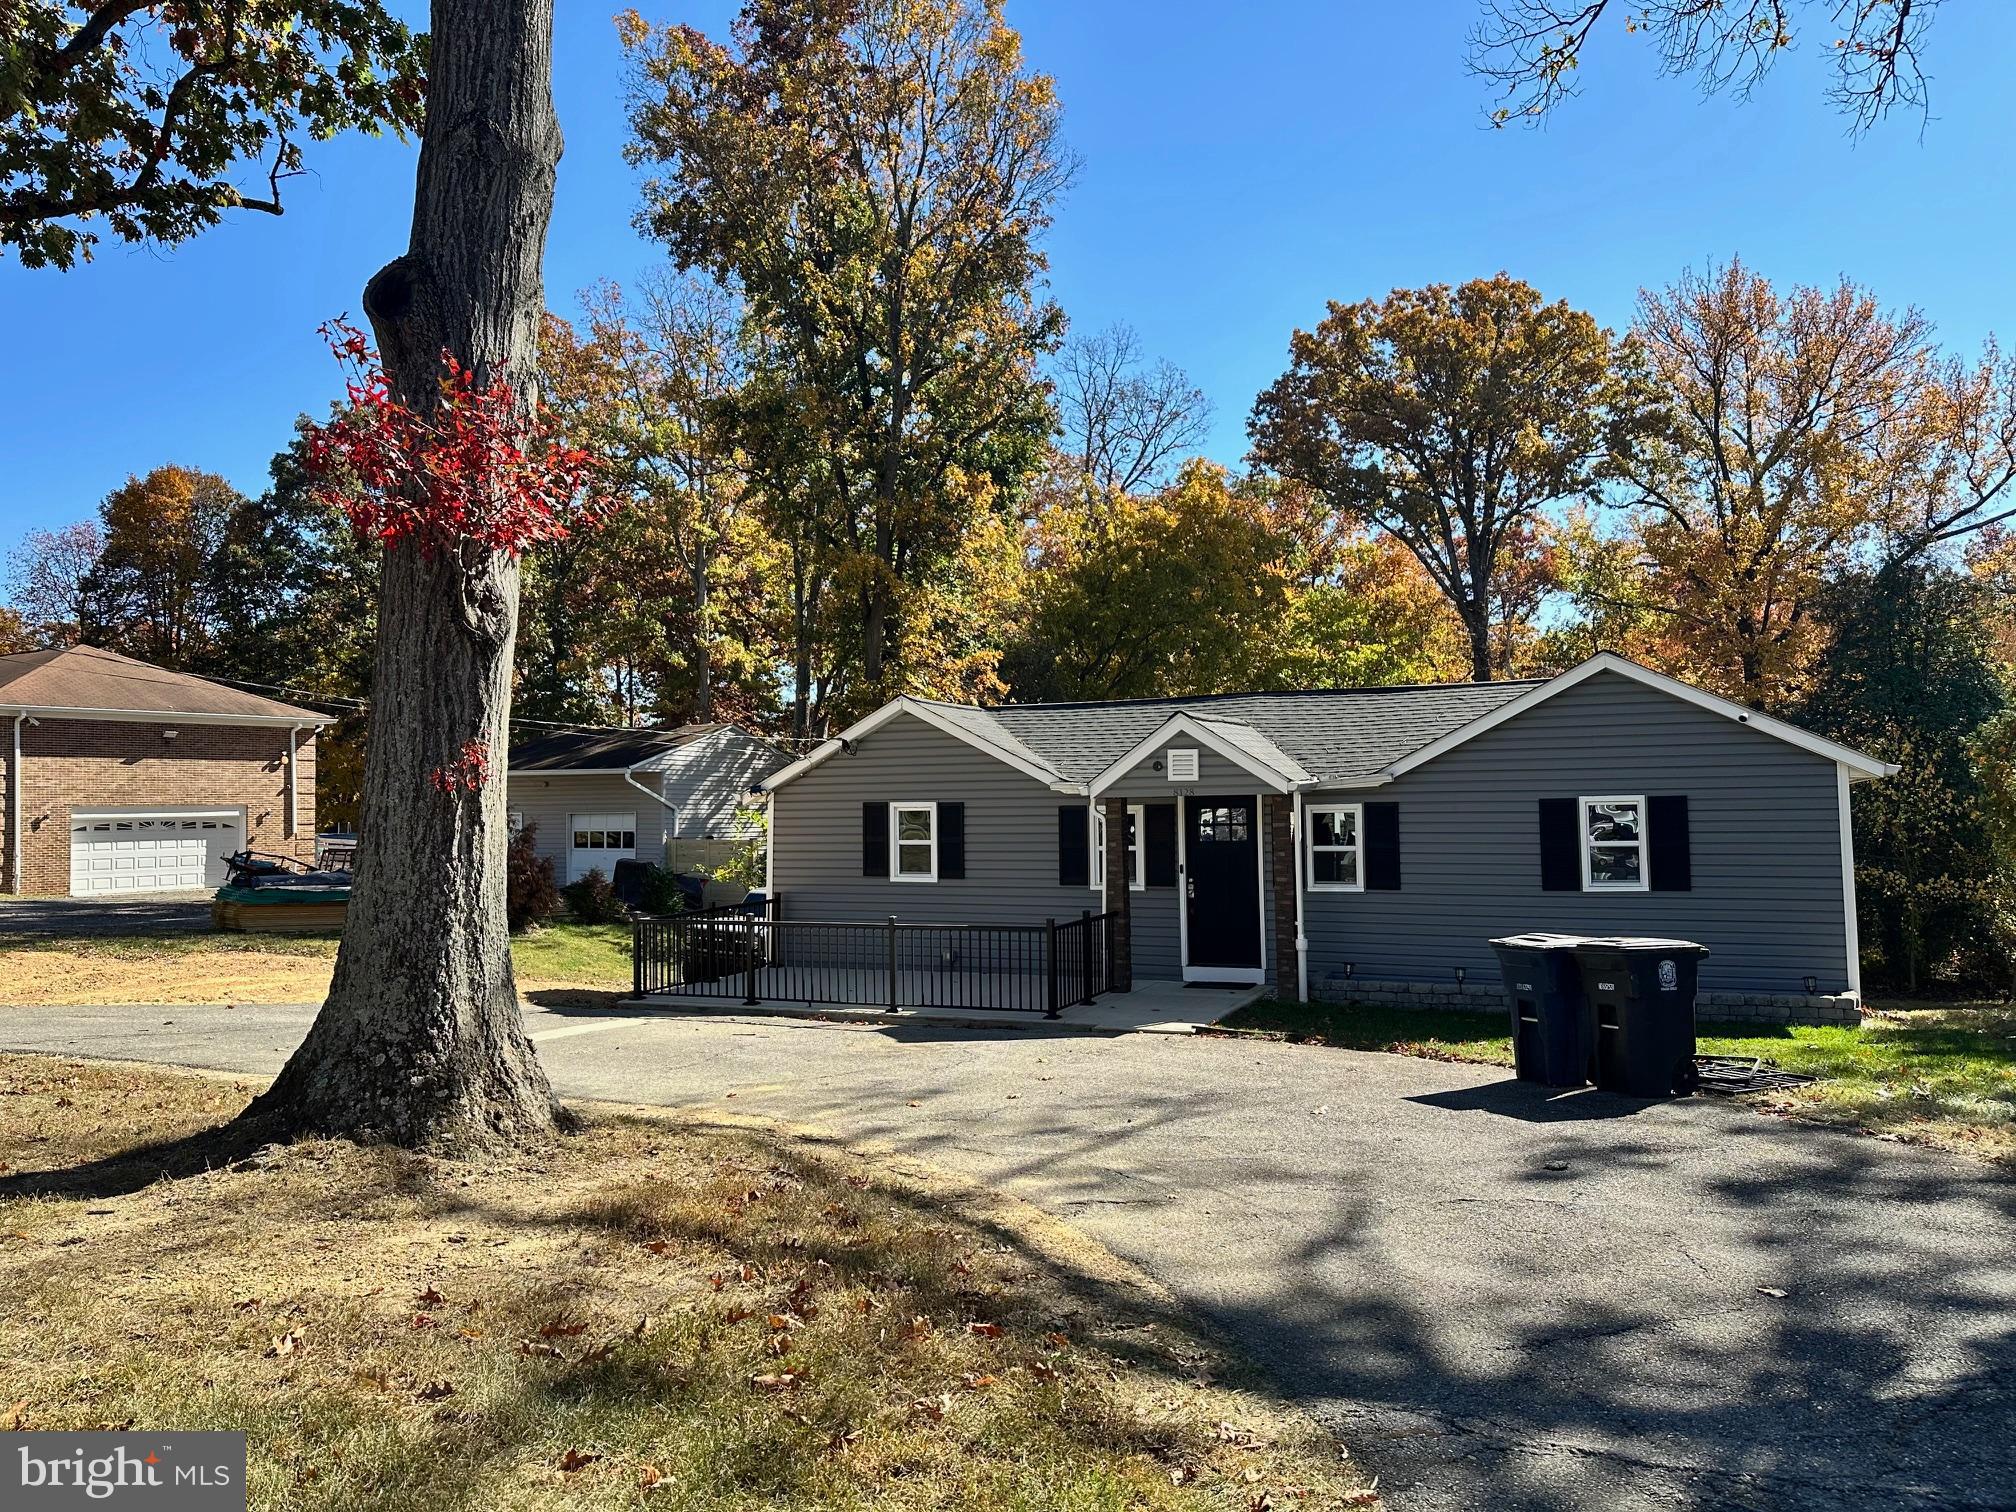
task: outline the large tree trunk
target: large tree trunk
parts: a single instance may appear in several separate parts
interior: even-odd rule
[[[273,1115],[288,1129],[455,1150],[539,1140],[555,1131],[562,1114],[522,1027],[504,912],[507,835],[504,778],[519,582],[515,559],[467,544],[428,556],[409,543],[390,549],[385,560],[355,887],[328,999],[307,1038],[251,1113]],[[530,404],[543,299],[541,266],[561,142],[550,94],[552,0],[433,0],[432,67],[410,249],[373,278],[364,297],[397,398],[418,412],[433,408],[444,350],[473,365],[481,382],[502,372]],[[440,779],[488,767],[475,791]]]

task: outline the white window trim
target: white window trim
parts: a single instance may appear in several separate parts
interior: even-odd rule
[[[889,881],[914,884],[935,883],[939,880],[939,819],[937,802],[890,803],[889,816]],[[901,872],[900,865],[902,842],[899,838],[901,814],[927,812],[930,817],[930,871],[928,875]],[[908,842],[914,846],[918,841]]]
[[[1649,811],[1644,795],[1610,795],[1579,798],[1578,803],[1578,837],[1582,886],[1583,892],[1606,893],[1634,893],[1649,892]],[[1589,817],[1592,806],[1635,804],[1639,819],[1635,848],[1639,854],[1639,875],[1636,883],[1598,882],[1593,879],[1590,864],[1592,845],[1589,832]],[[1635,847],[1632,842],[1603,842],[1605,848],[1621,850]]]
[[[1304,808],[1306,841],[1303,848],[1308,890],[1315,892],[1353,893],[1363,892],[1365,875],[1363,805],[1358,803],[1307,803]],[[1356,881],[1348,883],[1317,881],[1313,862],[1318,851],[1333,852],[1345,850],[1354,852]],[[1316,815],[1348,813],[1353,816],[1352,831],[1357,840],[1349,847],[1328,846],[1318,847],[1315,843]]]
[[[1104,847],[1105,819],[1103,811],[1092,807],[1088,812],[1090,827],[1090,846],[1093,868],[1089,889],[1103,892],[1105,884],[1105,858]],[[1145,804],[1131,804],[1126,805],[1126,813],[1135,821],[1136,843],[1128,890],[1132,892],[1145,891]]]

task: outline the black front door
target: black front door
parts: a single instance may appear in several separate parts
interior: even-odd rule
[[[1186,896],[1189,966],[1206,968],[1259,969],[1261,965],[1261,928],[1258,860],[1259,806],[1252,796],[1186,798]]]

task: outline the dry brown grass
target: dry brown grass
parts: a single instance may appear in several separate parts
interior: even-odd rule
[[[239,1427],[251,1434],[253,1505],[264,1508],[434,1509],[468,1507],[1244,1509],[1370,1505],[1354,1466],[1314,1424],[1254,1390],[1245,1369],[1118,1260],[1022,1206],[911,1168],[867,1163],[809,1137],[591,1108],[583,1131],[541,1157],[471,1166],[329,1142],[259,1150],[216,1130],[256,1088],[252,1081],[40,1058],[0,1057],[0,1427],[12,1412],[30,1427]]]
[[[319,1002],[326,997],[338,942],[334,935],[237,934],[199,930],[100,936],[0,936],[0,1004],[31,1006],[82,1006],[139,1003],[170,1005],[218,1003],[275,1004]],[[520,992],[541,994],[541,1001],[600,1001],[628,988],[631,973],[628,927],[553,923],[512,941]]]

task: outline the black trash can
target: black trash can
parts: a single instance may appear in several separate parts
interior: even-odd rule
[[[1519,1078],[1557,1087],[1582,1086],[1588,1078],[1595,1040],[1594,1018],[1585,994],[1574,953],[1585,937],[1545,933],[1530,933],[1491,940],[1497,954],[1509,1004],[1516,1074]]]
[[[1615,937],[1585,940],[1574,951],[1595,1024],[1595,1080],[1598,1087],[1636,1097],[1662,1097],[1694,1091],[1696,1035],[1695,1005],[1699,964],[1709,952],[1696,942],[1642,937]]]

